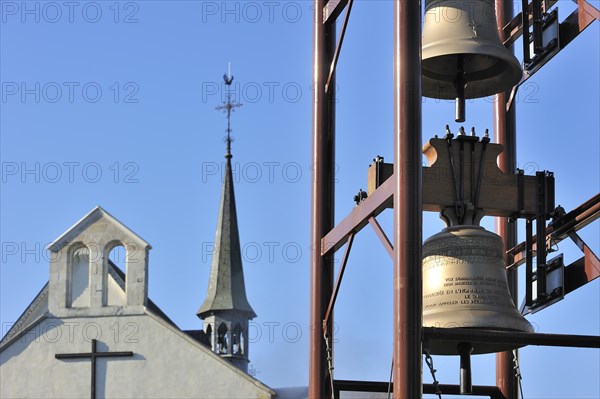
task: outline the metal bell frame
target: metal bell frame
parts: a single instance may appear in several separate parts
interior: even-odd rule
[[[334,223],[334,201],[333,166],[335,162],[335,70],[352,6],[353,0],[314,0],[314,75],[313,127],[311,240],[314,246],[311,256],[311,322],[309,368],[309,398],[324,398],[339,394],[340,390],[386,392],[391,386],[386,382],[350,381],[334,380],[328,365],[322,331],[315,327],[322,324],[326,332],[331,331],[333,308],[354,235],[369,223],[394,261],[394,335],[393,398],[419,398],[424,393],[434,393],[439,387],[446,394],[459,394],[459,386],[422,384],[422,350],[424,342],[439,340],[478,343],[500,343],[580,347],[600,347],[600,337],[489,331],[475,333],[479,329],[447,328],[422,328],[421,255],[421,232],[421,213],[424,209],[422,186],[421,147],[421,64],[420,55],[421,13],[420,2],[394,0],[394,165],[409,165],[411,173],[394,173],[338,224]],[[511,46],[524,32],[525,71],[522,83],[589,25],[600,18],[598,11],[585,0],[579,0],[577,9],[561,23],[560,40],[545,44],[542,37],[544,21],[555,0],[522,0],[524,12],[513,18],[513,3],[506,0],[496,0],[496,12],[501,40],[505,46]],[[547,228],[539,215],[527,216],[528,225],[533,220],[543,228],[538,231],[539,238],[559,240],[570,236],[586,254],[580,263],[565,268],[565,291],[574,290],[598,277],[598,258],[575,233],[600,215],[600,194],[572,211],[560,216]],[[500,168],[508,174],[516,160],[514,98],[517,85],[511,91],[497,94],[494,104],[495,136],[505,149],[498,159]],[[517,245],[515,224],[504,215],[497,226],[509,259],[507,279],[514,298],[517,282],[515,268],[528,260],[537,238],[528,234],[527,242]],[[511,352],[497,353],[496,387],[473,386],[473,393],[490,397],[512,399],[518,397]],[[374,218],[394,202],[393,241],[389,240]],[[332,253],[347,243],[338,280],[334,281]],[[345,8],[346,12],[337,45],[335,23]],[[531,35],[535,44],[532,58],[528,46]],[[401,244],[414,243],[410,248]],[[408,280],[412,284],[399,284]]]

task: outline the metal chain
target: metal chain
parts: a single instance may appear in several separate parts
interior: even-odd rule
[[[433,359],[430,354],[428,349],[424,350],[425,355],[425,359],[426,363],[430,370],[433,380],[433,384],[436,390],[435,389],[435,394],[438,395],[438,399],[442,399],[442,393],[440,389],[439,388],[439,381],[437,381],[435,374],[437,370],[434,367],[433,363]]]
[[[515,372],[515,376],[517,380],[519,387],[521,398],[522,399],[524,398],[522,384],[521,379],[522,381],[522,376],[521,374],[520,367],[518,359],[518,353],[516,349],[514,349],[513,352],[513,368]]]
[[[334,383],[333,370],[334,370],[333,363],[332,353],[329,341],[329,338],[326,331],[325,331],[323,335],[325,341],[327,357],[328,368],[329,372],[331,388],[331,399],[335,399]]]

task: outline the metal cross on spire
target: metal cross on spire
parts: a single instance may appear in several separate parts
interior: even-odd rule
[[[230,89],[234,78],[231,74],[230,65],[229,63],[228,73],[223,75],[224,82],[227,88],[227,100],[221,105],[216,107],[217,110],[223,110],[227,115],[227,127],[226,131],[227,135],[225,139],[227,146],[227,150],[226,157],[231,159],[231,142],[234,140],[231,136],[231,113],[237,108],[241,107],[242,104],[234,100],[233,102],[231,99],[231,94]]]

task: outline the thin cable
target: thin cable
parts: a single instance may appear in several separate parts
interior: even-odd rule
[[[392,355],[392,357],[389,381],[387,395],[387,399],[390,399],[392,382],[393,376],[393,370],[394,360]]]

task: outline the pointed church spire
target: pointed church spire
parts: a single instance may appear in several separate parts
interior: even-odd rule
[[[246,297],[237,217],[234,190],[231,162],[232,155],[231,150],[231,111],[242,105],[231,100],[230,86],[234,78],[229,74],[224,76],[224,80],[227,87],[227,102],[216,108],[225,111],[227,115],[226,157],[225,169],[219,213],[215,239],[215,248],[213,254],[208,292],[204,302],[197,312],[197,316],[204,320],[204,330],[210,339],[213,351],[229,359],[239,368],[247,372],[248,354],[248,343],[246,339],[248,330],[248,321],[256,316]]]

